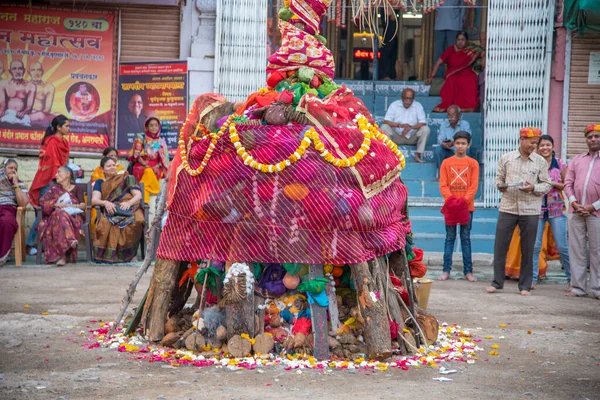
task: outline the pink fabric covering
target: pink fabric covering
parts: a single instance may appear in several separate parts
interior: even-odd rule
[[[331,79],[334,77],[334,60],[331,51],[313,36],[280,19],[279,26],[282,37],[282,42],[281,46],[274,54],[269,57],[267,67],[267,75],[278,70],[285,71],[292,71],[304,66],[314,69],[318,73],[323,75]]]
[[[362,262],[405,247],[405,236],[410,230],[410,223],[404,214],[408,191],[399,179],[398,159],[384,144],[372,139],[370,153],[353,168],[337,168],[323,160],[312,146],[300,161],[277,174],[265,174],[246,166],[236,154],[227,133],[221,139],[203,173],[194,178],[182,170],[177,177],[177,186],[169,206],[169,217],[163,233],[157,255],[160,259],[191,260],[206,259],[222,261],[289,262],[321,264],[332,263],[337,264]],[[243,143],[255,142],[250,153],[261,163],[276,163],[288,157],[297,148],[307,127],[299,126],[268,126],[238,125],[237,129]],[[327,128],[320,135],[328,150],[335,153],[334,141],[343,155],[352,156],[360,147],[363,135],[356,129],[343,128]],[[193,144],[189,156],[190,166],[195,169],[201,163],[209,142],[206,138]]]

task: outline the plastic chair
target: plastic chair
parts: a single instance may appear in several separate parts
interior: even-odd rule
[[[17,213],[16,217],[18,225],[18,229],[15,235],[14,240],[14,253],[16,266],[22,266],[22,263],[26,261],[25,229],[24,218],[26,207],[17,207]]]
[[[140,182],[140,187],[142,195],[140,206],[143,210],[144,216],[144,222],[143,233],[141,237],[140,243],[141,251],[142,258],[145,258],[146,246],[146,230],[148,226],[149,214],[149,205],[145,203],[143,194],[144,192],[144,184]],[[88,207],[86,207],[88,215],[87,214],[88,221],[91,221],[91,212],[92,186],[92,182],[87,183],[87,203]],[[91,224],[87,224],[87,233],[86,237],[89,238],[89,244],[86,238],[86,252],[88,255],[92,255]],[[93,206],[96,210],[96,227],[102,211],[102,207],[98,206]],[[91,257],[88,261],[92,261]]]
[[[92,247],[88,247],[88,243],[91,239],[89,233],[90,230],[89,225],[89,208],[87,205],[84,214],[84,221],[80,228],[80,235],[82,231],[84,233],[86,245],[86,260],[89,262],[91,259],[91,254],[89,250]],[[42,261],[42,257],[43,247],[38,235],[37,242],[37,248],[36,263],[41,265]],[[38,222],[38,226],[41,221],[42,215],[42,211],[40,206],[34,207],[36,219]],[[85,190],[87,184],[83,183],[76,183],[75,185]]]

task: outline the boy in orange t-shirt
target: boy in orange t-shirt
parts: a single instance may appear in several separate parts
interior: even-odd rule
[[[455,155],[444,160],[440,168],[440,191],[445,201],[452,196],[458,199],[462,198],[466,200],[470,214],[469,222],[465,225],[460,225],[460,234],[463,262],[463,271],[466,279],[472,282],[477,280],[472,273],[471,241],[470,236],[474,209],[474,199],[477,192],[479,180],[479,165],[477,161],[466,154],[471,142],[471,136],[468,132],[459,131],[454,136]],[[444,280],[449,279],[452,263],[452,257],[457,231],[457,226],[446,225],[446,234],[442,275],[437,279]]]

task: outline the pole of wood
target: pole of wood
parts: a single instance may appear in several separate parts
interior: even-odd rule
[[[327,313],[325,308],[315,302],[310,305],[312,327],[314,339],[314,343],[313,356],[318,360],[325,360],[329,358],[328,333]],[[310,264],[309,269],[309,278],[312,279],[323,277],[323,266],[318,264]]]
[[[158,240],[158,233],[160,230],[161,221],[165,210],[167,189],[168,185],[168,179],[165,179],[161,188],[160,191],[157,203],[157,211],[149,229],[149,237],[146,248],[145,257],[142,264],[136,273],[126,292],[126,294],[122,301],[122,305],[118,315],[106,336],[107,340],[111,336],[115,328],[120,324],[127,309],[132,300],[139,282],[151,264],[154,256],[154,245]]]
[[[350,265],[351,272],[358,297],[358,306],[364,321],[364,336],[367,347],[367,352],[368,358],[382,361],[390,357],[392,353],[389,324],[387,316],[384,293],[380,299],[376,296],[377,288],[370,271],[369,265],[366,261]]]
[[[147,299],[145,304],[142,318],[142,322],[148,341],[155,342],[162,340],[164,336],[164,326],[167,319],[168,309],[179,268],[179,261],[157,259],[154,269]]]

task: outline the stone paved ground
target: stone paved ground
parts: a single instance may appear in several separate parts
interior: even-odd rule
[[[329,372],[305,371],[301,374],[274,369],[234,372],[216,368],[173,367],[160,363],[136,362],[129,354],[103,349],[86,350],[81,347],[85,339],[76,334],[91,325],[90,319],[113,319],[119,308],[121,299],[136,270],[132,267],[100,267],[81,264],[58,268],[6,267],[0,270],[0,399],[82,399],[101,398],[134,399],[265,399],[278,398],[371,399],[407,398],[440,399],[600,399],[600,300],[564,298],[564,284],[543,284],[529,299],[518,296],[515,282],[508,282],[503,294],[491,295],[483,293],[487,282],[469,283],[464,280],[434,282],[428,307],[440,321],[460,324],[482,339],[485,350],[475,364],[449,364],[444,366],[457,370],[448,383],[431,380],[441,376],[436,369],[390,370],[383,372],[363,372],[335,371]],[[499,344],[499,356],[488,356],[492,343]],[[480,267],[478,274],[485,278],[490,272],[490,267]],[[140,293],[147,287],[149,279],[147,274],[140,284]],[[485,335],[492,335],[494,340],[484,340]],[[508,324],[504,330],[498,326],[502,323]]]

